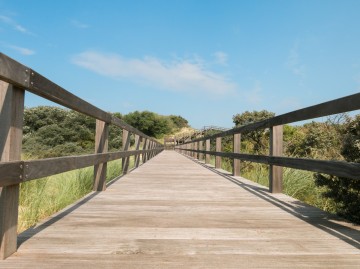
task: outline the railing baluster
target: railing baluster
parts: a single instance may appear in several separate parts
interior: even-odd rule
[[[104,153],[108,152],[108,143],[109,125],[103,121],[100,120],[96,120],[96,124],[95,147],[95,153]],[[94,166],[94,177],[93,190],[96,191],[103,191],[107,188],[106,187],[107,162],[105,162]]]
[[[222,150],[222,144],[221,146],[222,139],[221,137],[217,137],[216,140],[216,152],[221,152]],[[215,159],[215,168],[220,169],[221,169],[221,162],[222,160],[220,156],[216,156]]]
[[[283,127],[284,126],[280,125],[278,126],[274,126],[270,128],[270,156],[282,156],[283,154]],[[269,188],[270,192],[275,193],[281,193],[282,191],[283,172],[283,168],[280,166],[270,165],[269,168]]]
[[[210,163],[210,158],[211,158],[210,154],[207,153],[205,156],[205,163],[208,164]],[[207,139],[206,142],[206,149],[204,150],[209,151],[210,151],[210,139]]]
[[[199,141],[198,144],[198,148],[201,152],[203,149],[203,141]],[[203,153],[199,153],[199,157],[198,157],[200,161],[203,161],[204,157],[204,154]]]
[[[238,134],[234,134],[233,137],[233,152],[236,153],[240,153],[241,151],[241,135],[240,133]],[[240,160],[238,159],[233,159],[233,176],[240,176]]]
[[[24,90],[18,88],[2,81],[0,81],[0,120],[1,124],[0,133],[0,161],[3,162],[19,160],[21,159],[22,138],[23,128],[24,100]],[[17,234],[18,216],[19,194],[19,184],[16,184],[0,188],[0,259],[4,259],[8,257],[12,254],[17,251]],[[22,177],[27,175],[21,175]]]
[[[124,151],[128,151],[130,146],[130,132],[124,129],[123,128],[122,146],[122,150]],[[130,157],[124,157],[126,158],[122,158],[122,170],[123,174],[127,174],[128,173],[129,163]]]

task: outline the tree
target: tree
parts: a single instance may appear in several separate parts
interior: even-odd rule
[[[180,129],[186,127],[190,126],[188,125],[188,121],[184,118],[178,115],[170,115],[169,117],[171,121],[172,121],[176,128]]]
[[[269,141],[268,136],[269,136],[269,132],[265,130],[257,130],[242,134],[242,140],[252,143],[254,153],[264,153],[264,151],[268,145]],[[264,110],[260,111],[252,111],[254,112],[245,111],[244,113],[233,115],[233,121],[237,127],[243,126],[252,123],[264,120],[275,116],[275,113]]]
[[[124,120],[129,124],[138,129],[147,135],[154,137],[159,137],[162,135],[170,133],[172,128],[172,123],[169,118],[149,111],[145,111],[139,112],[140,111],[135,111],[124,116]]]
[[[330,198],[336,202],[336,210],[339,215],[359,224],[360,222],[360,179],[351,179],[347,178],[316,174],[315,177],[315,182],[317,186],[326,187],[324,194],[325,197]],[[358,115],[352,119],[348,119],[343,130],[343,139],[341,153],[346,161],[351,162],[360,163],[360,115]]]

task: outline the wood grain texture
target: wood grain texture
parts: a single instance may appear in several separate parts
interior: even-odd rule
[[[360,109],[360,93],[355,94],[337,99],[319,104],[301,109],[277,116],[272,118],[242,126],[238,127],[219,133],[201,138],[195,139],[191,142],[204,140],[209,139],[214,139],[218,137],[223,137],[232,135],[238,133],[248,132],[260,129],[270,128],[269,127],[302,121],[336,114],[341,113],[348,112]]]
[[[205,163],[207,164],[211,163],[210,162],[211,155],[207,153],[206,153],[207,152],[209,152],[210,150],[210,139],[207,139],[205,142],[205,151],[206,151],[205,153],[204,151],[205,155]]]
[[[23,169],[24,163],[20,161],[16,161],[18,162],[0,162],[0,187],[5,186],[21,183],[23,181],[22,176],[23,178]]]
[[[233,152],[236,153],[240,153],[241,151],[241,134],[234,134],[233,137]],[[233,175],[236,176],[240,176],[241,171],[240,170],[240,160],[238,159],[233,159]]]
[[[270,128],[270,150],[269,155],[272,156],[277,156],[281,157],[283,154],[283,127],[284,126],[280,125],[278,126],[274,126]],[[269,188],[270,192],[275,193],[280,193],[282,192],[283,174],[283,170],[282,166],[270,165],[269,170]]]
[[[221,137],[217,137],[216,140],[216,152],[221,152],[222,150],[222,139]],[[221,156],[216,155],[215,160],[215,168],[220,169],[221,169],[221,165],[222,161]]]
[[[310,171],[315,172],[328,174],[337,176],[342,177],[354,179],[360,179],[360,164],[356,163],[340,161],[335,161],[319,160],[298,158],[257,155],[238,153],[221,152],[211,151],[200,151],[203,153],[209,155],[218,156],[248,161],[266,164],[292,168],[297,169]],[[191,151],[190,149],[185,151]]]
[[[37,226],[19,235],[20,246],[17,253],[0,263],[1,269],[44,268],[131,268],[204,268],[208,269],[233,268],[359,268],[360,264],[360,228],[340,221],[322,211],[304,204],[283,194],[270,194],[267,189],[245,179],[218,174],[173,151],[163,151],[162,153],[108,187],[105,193],[91,194],[85,199],[43,222]]]
[[[10,58],[2,53],[0,53],[0,79],[5,82],[15,85],[23,89],[28,88],[30,83],[30,68],[27,67],[21,64]]]
[[[0,133],[0,162],[9,162],[19,160],[21,159],[23,124],[24,102],[24,90],[18,88],[2,81],[0,81],[0,120],[1,124]],[[17,228],[18,216],[19,194],[19,184],[15,184],[2,187],[0,187],[0,259],[4,259],[14,253],[17,248]]]
[[[102,153],[107,153],[108,149],[108,145],[109,127],[107,123],[96,119],[95,147],[95,154]],[[101,162],[103,163],[95,164],[94,169],[94,175],[93,190],[96,191],[104,191],[106,188],[106,182],[107,166],[107,162]]]
[[[124,129],[123,128],[122,143],[122,150],[124,151],[128,151],[130,147],[130,145],[131,133],[128,131]],[[130,158],[128,157],[124,157],[122,160],[122,170],[123,174],[124,174],[128,173]]]

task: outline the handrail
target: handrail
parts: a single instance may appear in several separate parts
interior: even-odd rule
[[[31,92],[46,99],[91,117],[105,122],[110,123],[155,142],[157,141],[131,126],[122,120],[117,118],[80,98],[68,91],[64,89],[30,68],[17,62],[0,52],[0,80],[7,82],[27,91]]]
[[[215,168],[221,168],[221,157],[225,157],[233,159],[233,176],[240,176],[240,160],[266,164],[270,165],[269,180],[269,187],[271,192],[282,192],[282,167],[286,167],[316,172],[354,179],[360,179],[360,164],[350,162],[307,159],[287,157],[282,157],[283,147],[283,124],[293,123],[295,122],[352,111],[360,109],[360,93],[352,95],[330,101],[298,110],[246,125],[238,127],[222,132],[194,139],[184,143],[175,147],[176,150],[202,160],[205,156],[205,163],[209,163],[211,155],[216,156]],[[270,128],[270,151],[268,156],[252,154],[246,154],[240,153],[240,146],[241,134],[244,133],[266,128]],[[233,135],[233,153],[226,152],[222,152],[221,147],[221,138],[231,135]],[[210,151],[210,141],[216,138],[216,151]],[[206,143],[204,151],[204,140]]]
[[[118,159],[122,159],[123,174],[128,172],[129,156],[135,156],[135,168],[140,165],[140,155],[144,156],[142,160],[146,162],[164,149],[163,145],[130,125],[64,89],[27,66],[21,64],[0,52],[0,55],[0,136],[0,259],[4,259],[17,251],[17,225],[19,190],[19,183],[94,165],[94,176],[93,191],[104,191],[106,187],[106,178],[107,162]],[[70,156],[37,160],[21,161],[21,151],[24,107],[24,94],[26,90],[46,99],[96,119],[95,154],[76,156]],[[108,152],[108,134],[110,123],[122,128],[123,142],[122,151]],[[135,135],[135,150],[130,150],[130,134]],[[142,149],[139,148],[142,141],[143,143]]]

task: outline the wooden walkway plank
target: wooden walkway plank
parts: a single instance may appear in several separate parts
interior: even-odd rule
[[[20,246],[17,253],[4,261],[0,261],[0,268],[179,268],[360,268],[360,228],[338,220],[318,209],[311,207],[283,194],[271,194],[263,187],[240,177],[215,173],[204,164],[199,164],[184,156],[172,151],[165,151],[109,186],[105,192],[91,194],[83,200],[59,213],[36,227],[19,235]]]

